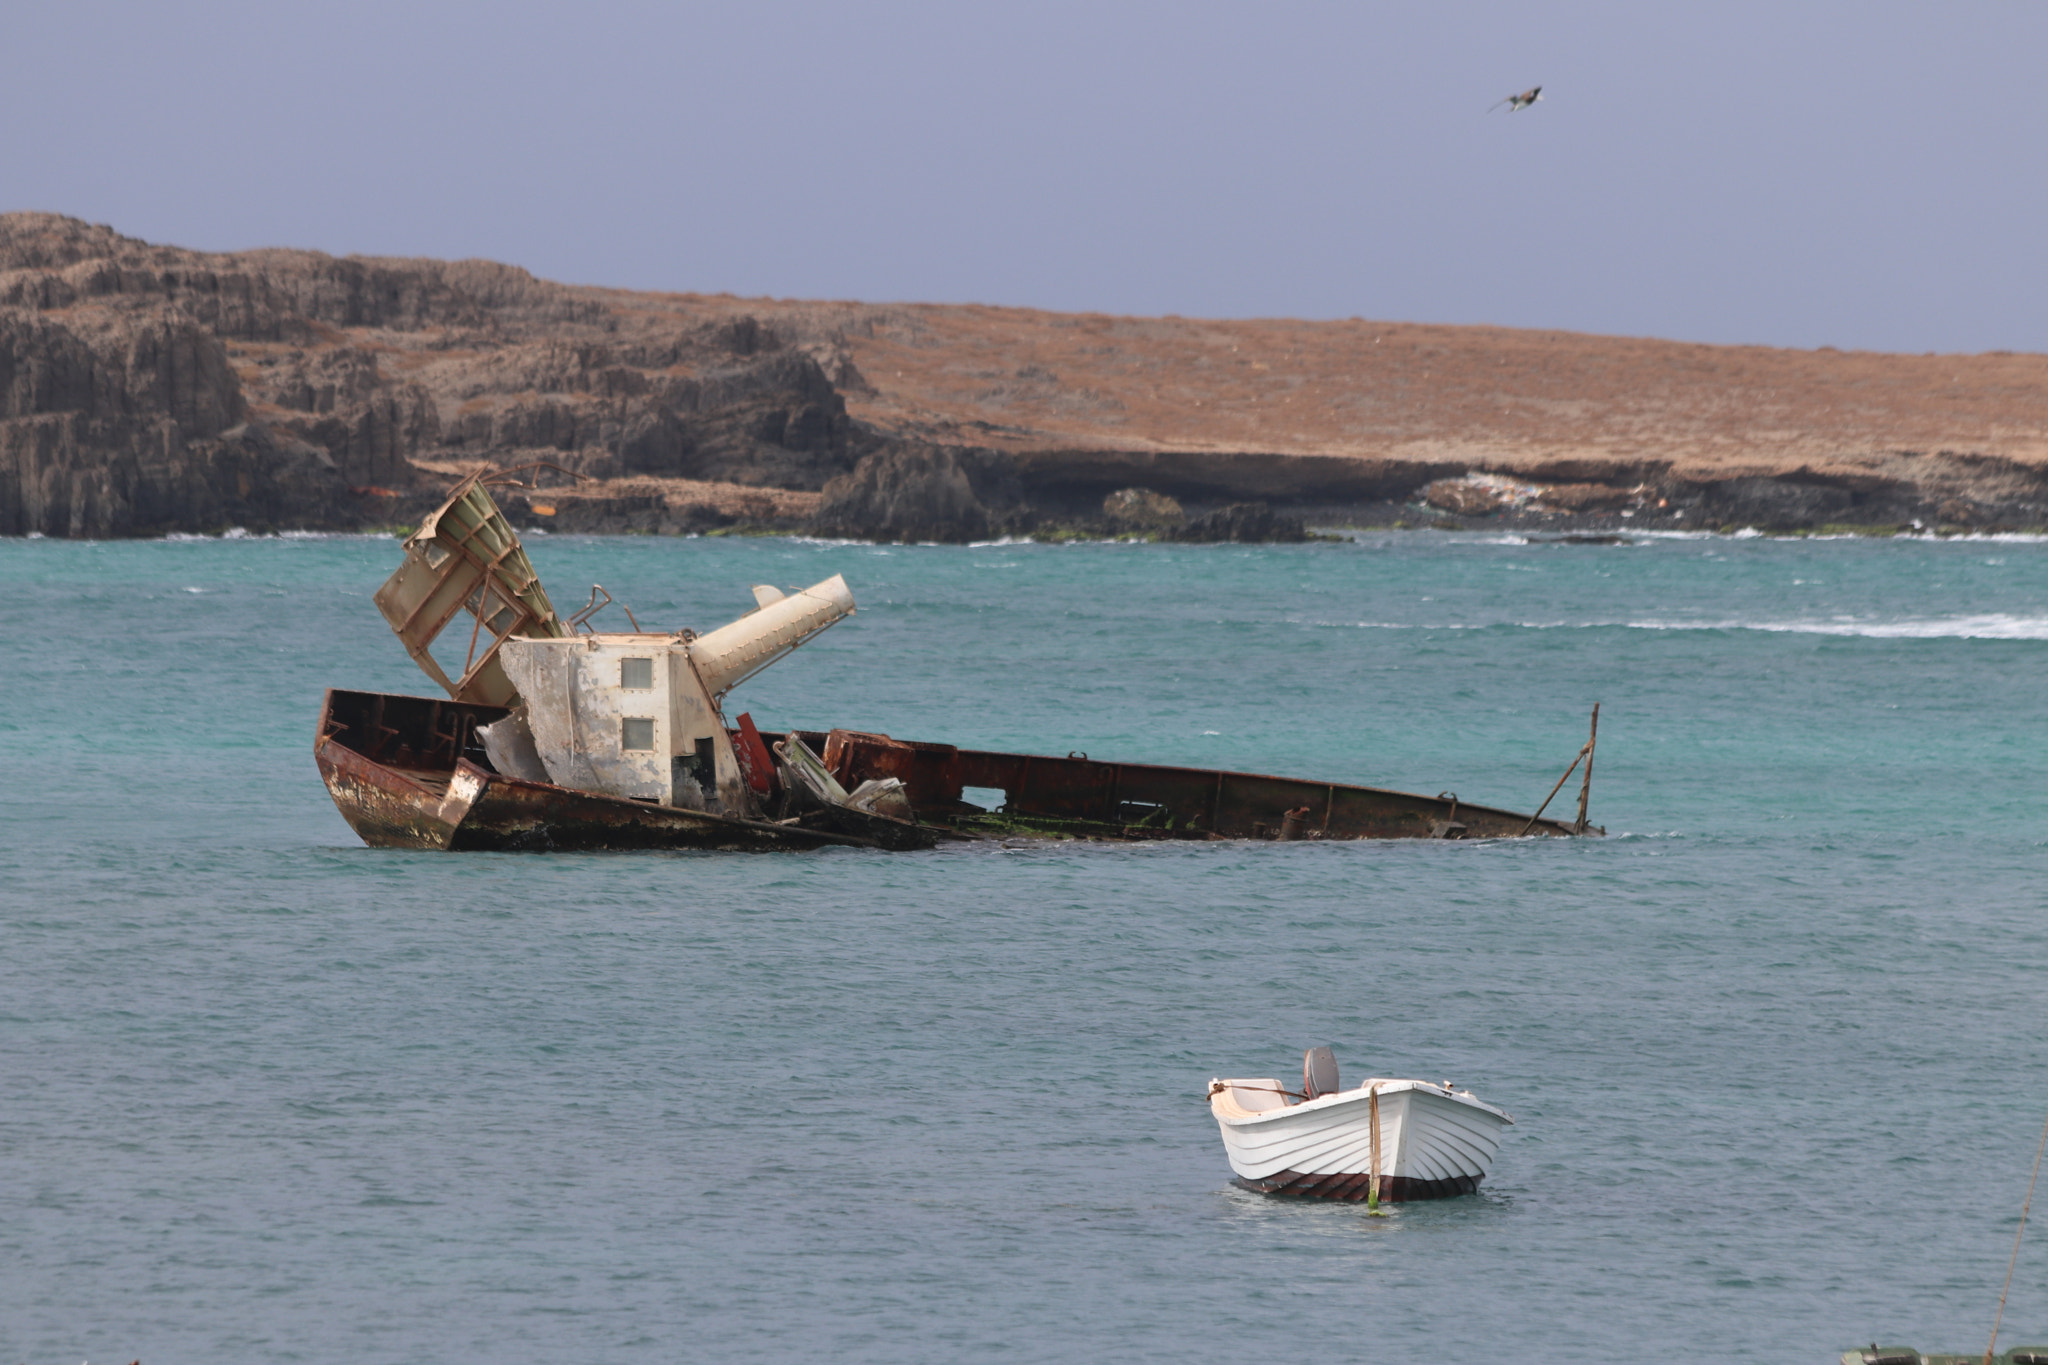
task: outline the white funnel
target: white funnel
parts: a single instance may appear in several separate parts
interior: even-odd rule
[[[854,600],[841,574],[764,606],[735,622],[698,638],[690,646],[690,655],[708,692],[718,697],[819,632],[856,611]]]

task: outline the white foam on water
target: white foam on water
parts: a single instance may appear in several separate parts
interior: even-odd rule
[[[1628,629],[1656,631],[1743,631],[1889,639],[1937,639],[1942,638],[2048,640],[2048,615],[1989,613],[1951,617],[1902,619],[1890,621],[1849,618],[1774,620],[1693,620],[1507,621],[1460,623],[1359,621],[1296,621],[1292,623],[1319,628],[1394,630],[1463,631],[1495,629],[1552,630]]]
[[[1902,619],[1893,621],[1845,619],[1766,621],[1636,621],[1617,623],[1633,629],[1664,630],[1736,630],[1852,637],[1914,639],[1950,638],[2048,640],[2048,616],[1987,613],[1951,617]]]

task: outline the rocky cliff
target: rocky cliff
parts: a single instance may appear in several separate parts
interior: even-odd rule
[[[149,245],[79,221],[45,214],[0,215],[0,533],[106,537],[228,527],[354,527],[398,520],[461,467],[544,461],[603,480],[629,475],[811,491],[854,466],[862,450],[838,388],[853,372],[828,346],[798,347],[752,318],[621,307],[598,291],[576,291],[491,262],[353,259],[282,250],[212,255]]]
[[[957,540],[1055,527],[1188,538],[1290,538],[1308,523],[1570,526],[2040,527],[2048,523],[2048,356],[1902,356],[1721,347],[1498,329],[1387,323],[1133,319],[978,307],[797,302],[564,287],[494,262],[343,258],[287,249],[211,254],[152,245],[56,214],[0,215],[0,534],[147,535],[179,530],[364,527],[409,522],[476,464],[552,466],[518,515],[569,530],[686,531],[749,524],[872,537]]]

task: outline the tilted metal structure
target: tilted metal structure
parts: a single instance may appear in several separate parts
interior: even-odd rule
[[[510,706],[518,696],[497,655],[505,642],[514,636],[558,638],[567,634],[517,536],[486,488],[487,471],[479,470],[460,483],[443,506],[428,517],[404,543],[405,559],[373,598],[416,664],[458,701]],[[455,618],[465,611],[472,619],[464,660],[454,679],[429,650]]]

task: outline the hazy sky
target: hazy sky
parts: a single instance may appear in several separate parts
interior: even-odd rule
[[[154,240],[211,249],[287,244],[343,252],[492,257],[565,281],[776,296],[986,302],[1114,312],[1481,322],[1707,340],[1920,351],[2048,348],[2048,3],[1991,3],[1366,3],[762,3],[309,3],[202,0],[176,5],[13,0],[0,9],[0,207],[60,210]],[[1497,98],[1541,82],[1546,99],[1528,112],[1487,111]]]

